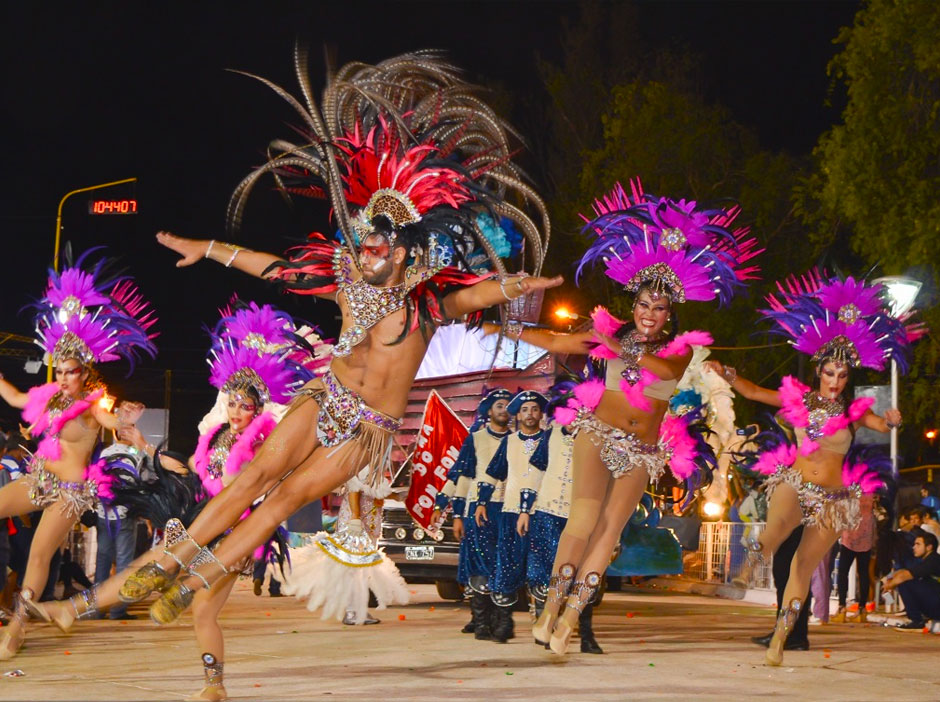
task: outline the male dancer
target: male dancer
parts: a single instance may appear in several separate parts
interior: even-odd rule
[[[471,620],[461,631],[474,634],[479,641],[491,639],[490,616],[492,607],[487,584],[493,569],[493,551],[478,548],[478,532],[474,518],[466,518],[476,509],[476,488],[478,467],[481,474],[496,452],[503,438],[508,435],[509,414],[507,406],[513,394],[503,388],[497,388],[486,395],[477,409],[477,423],[485,421],[478,429],[472,430],[464,441],[457,460],[448,474],[448,481],[436,499],[436,507],[431,523],[437,523],[450,498],[453,509],[453,522],[454,534],[460,541],[458,568],[458,581],[468,589],[470,594]]]
[[[492,639],[503,644],[515,636],[512,609],[517,600],[517,592],[525,583],[529,540],[526,532],[516,531],[521,511],[526,513],[532,508],[541,472],[529,462],[544,436],[540,424],[547,399],[537,391],[525,390],[516,394],[508,406],[509,413],[516,418],[516,432],[505,437],[478,485],[478,505],[475,511],[475,520],[481,529],[493,527],[488,522],[493,519],[497,533],[496,566],[489,583],[492,601],[497,607]],[[489,509],[489,502],[497,482],[505,481],[504,499],[499,514],[493,518],[494,509]]]
[[[551,573],[560,537],[567,521],[572,495],[571,461],[574,438],[565,425],[556,425],[549,428],[530,460],[535,467],[544,472],[541,476],[541,482],[536,485],[537,492],[531,512],[520,512],[517,531],[529,534],[528,564],[526,577],[535,607],[536,617],[540,616],[546,600]],[[582,653],[602,654],[603,652],[593,635],[593,602],[587,605],[579,617],[579,632]]]
[[[362,244],[348,247],[316,235],[289,260],[219,242],[181,238],[166,232],[157,233],[158,242],[182,255],[176,266],[188,266],[207,258],[258,277],[280,281],[287,290],[334,300],[344,320],[329,372],[303,387],[287,414],[246,469],[210,503],[186,531],[177,523],[168,532],[165,554],[130,577],[121,592],[126,602],[142,599],[153,590],[167,588],[150,609],[156,623],[173,622],[189,605],[197,589],[210,586],[267,539],[281,521],[305,504],[340,486],[367,464],[379,475],[386,462],[414,379],[436,325],[467,318],[474,323],[480,310],[562,282],[561,278],[509,276],[486,280],[448,265],[478,250],[487,252],[496,271],[506,270],[479,223],[493,213],[510,218],[526,235],[539,267],[543,250],[538,227],[520,208],[504,200],[512,190],[544,217],[544,204],[517,176],[502,121],[457,78],[455,69],[434,53],[408,54],[372,67],[354,63],[332,74],[321,103],[337,108],[324,115],[313,102],[302,52],[295,61],[307,106],[290,99],[312,135],[301,144],[273,141],[270,161],[248,176],[234,193],[229,220],[238,223],[246,195],[264,173],[274,173],[283,192],[328,196],[343,239]],[[214,549],[202,546],[228,529],[257,497],[267,492],[267,499]],[[170,584],[173,574],[182,567],[190,574]]]

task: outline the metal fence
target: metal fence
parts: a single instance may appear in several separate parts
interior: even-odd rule
[[[747,539],[756,538],[765,523],[715,522],[703,522],[701,526],[698,551],[687,560],[685,566],[685,574],[704,582],[720,584],[730,584],[734,578],[740,574],[746,562],[746,549],[744,544]],[[752,569],[747,579],[749,588],[764,589],[772,589],[771,557],[767,556],[765,560]]]

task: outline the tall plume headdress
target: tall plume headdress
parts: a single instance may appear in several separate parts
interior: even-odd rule
[[[157,350],[152,340],[157,336],[149,330],[158,320],[130,277],[117,269],[115,260],[103,256],[92,264],[90,259],[101,247],[89,249],[72,264],[71,246],[66,245],[64,258],[66,263],[61,274],[50,268],[46,291],[42,298],[31,306],[36,312],[35,322],[36,342],[45,352],[45,361],[54,365],[62,360],[73,358],[86,365],[125,359],[133,366],[141,352],[154,357]]]
[[[916,325],[906,326],[904,322],[891,316],[881,283],[870,283],[850,277],[830,276],[815,268],[801,276],[792,276],[777,284],[777,292],[765,297],[770,307],[760,312],[775,324],[772,332],[787,337],[795,349],[810,356],[816,364],[827,359],[855,368],[862,366],[881,371],[889,360],[895,360],[901,373],[907,372],[911,344],[924,331]]]
[[[298,140],[273,140],[268,147],[268,161],[240,182],[231,199],[228,214],[229,226],[238,227],[248,194],[263,175],[272,173],[281,192],[329,199],[337,226],[358,266],[354,243],[370,232],[381,215],[389,220],[396,236],[406,235],[416,262],[434,273],[453,264],[466,268],[466,256],[479,249],[485,251],[491,267],[502,276],[508,273],[498,247],[488,238],[500,219],[522,232],[533,274],[540,272],[550,232],[547,209],[513,160],[512,131],[460,76],[459,71],[435,51],[406,53],[371,66],[356,61],[330,73],[319,105],[315,99],[307,69],[307,50],[299,44],[295,49],[295,70],[302,94],[300,101],[269,80],[251,75],[273,89],[292,106],[303,121]],[[323,252],[301,246],[294,271],[306,274],[308,286],[323,292],[314,264]]]
[[[594,218],[582,216],[586,223],[584,231],[596,237],[580,260],[577,272],[578,279],[586,266],[603,264],[605,275],[634,293],[646,286],[655,295],[666,295],[674,304],[689,300],[708,301],[717,299],[720,304],[726,304],[745,282],[757,277],[758,266],[742,266],[762,251],[746,227],[729,229],[740,211],[739,207],[709,208],[692,201],[659,198],[643,192],[640,182],[634,179],[629,195],[619,182],[610,193],[594,202]]]
[[[246,303],[237,301],[233,304],[234,310],[226,309],[222,311],[223,316],[211,333],[212,343],[208,360],[210,367],[210,383],[223,392],[239,394],[251,387],[260,399],[262,406],[268,403],[286,404],[297,389],[316,375],[319,368],[329,363],[329,357],[324,355],[301,334],[303,328],[291,316],[269,305],[258,306],[255,302]]]

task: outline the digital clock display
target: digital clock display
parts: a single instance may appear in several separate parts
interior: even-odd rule
[[[137,214],[137,199],[116,199],[114,200],[89,200],[89,214],[98,215],[118,215]]]

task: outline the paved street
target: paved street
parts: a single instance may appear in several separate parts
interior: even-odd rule
[[[504,646],[457,633],[468,617],[468,608],[438,601],[432,586],[412,586],[414,604],[380,613],[381,625],[355,628],[318,620],[290,598],[254,597],[248,581],[240,581],[223,616],[227,645],[225,685],[234,700],[445,700],[458,695],[461,699],[574,701],[627,700],[744,700],[772,697],[781,700],[940,700],[940,636],[898,632],[876,625],[811,626],[812,651],[787,653],[783,668],[764,668],[761,651],[747,637],[770,630],[771,610],[754,604],[650,588],[608,594],[596,615],[598,637],[608,654],[601,656],[581,655],[575,638],[570,655],[562,659],[530,642],[528,614],[516,613],[517,638]],[[160,630],[144,619],[145,608],[131,609],[143,617],[136,621],[79,623],[72,637],[59,637],[51,627],[34,625],[26,648],[15,660],[0,664],[0,670],[22,669],[24,676],[0,678],[0,700],[181,700],[201,688],[201,663],[188,618],[179,625]]]

